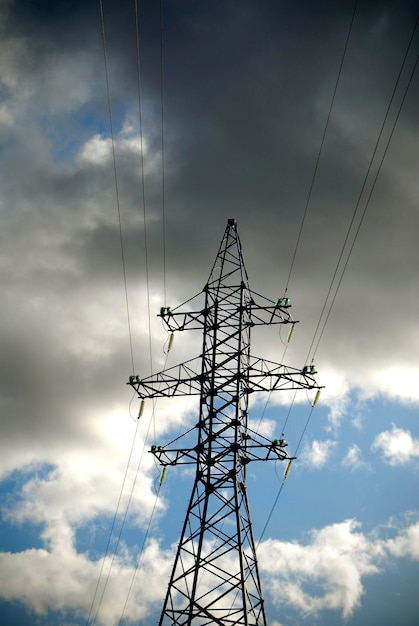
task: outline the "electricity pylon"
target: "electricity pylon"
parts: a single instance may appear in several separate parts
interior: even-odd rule
[[[235,221],[230,218],[208,281],[201,293],[186,304],[202,301],[194,310],[162,308],[160,314],[170,332],[201,328],[203,332],[203,348],[200,356],[145,379],[132,375],[129,382],[141,399],[194,394],[199,396],[199,419],[196,425],[197,443],[191,447],[179,447],[179,437],[165,446],[153,446],[151,451],[162,465],[195,464],[196,475],[160,619],[159,626],[203,626],[207,625],[240,626],[267,626],[246,488],[246,468],[251,461],[272,459],[291,461],[284,439],[269,440],[248,427],[249,395],[253,392],[298,389],[318,389],[311,364],[299,370],[252,356],[250,352],[250,329],[256,325],[289,324],[291,330],[295,323],[289,312],[289,299],[283,298],[274,302],[250,290]]]

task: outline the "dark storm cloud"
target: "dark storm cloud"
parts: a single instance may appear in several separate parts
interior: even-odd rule
[[[181,242],[201,225],[200,216],[212,215],[203,223],[216,236],[216,224],[230,214],[245,217],[254,212],[279,226],[282,219],[298,219],[305,199],[351,15],[351,6],[339,10],[331,3],[308,4],[305,8],[269,3],[212,4],[176,3],[165,9],[165,67],[167,187],[168,206],[175,216],[180,213],[188,218],[172,238]],[[384,97],[391,92],[393,68],[387,64],[391,58],[395,69],[404,47],[408,19],[399,20],[395,39],[389,7],[369,4],[359,7],[341,88],[355,110],[382,90]],[[117,111],[123,99],[128,107],[136,108],[136,76],[132,5],[124,2],[116,11],[112,3],[104,4],[111,69],[116,56],[119,70],[112,76],[112,93]],[[151,132],[154,147],[160,139],[156,135],[159,112],[158,15],[140,6],[143,95],[150,107],[145,131]],[[39,25],[40,35],[59,48],[65,23],[68,34],[63,46],[83,48],[84,36],[72,39],[80,19],[80,8],[56,7],[41,3],[48,27]],[[356,162],[359,148],[348,144],[348,139],[335,137],[336,146],[327,163],[331,181],[337,179],[332,169],[339,153],[338,166],[350,185],[350,173],[341,159],[352,149]],[[92,27],[96,17],[90,9],[83,23],[83,34],[89,26],[99,46],[101,33]],[[372,121],[380,117],[375,107],[365,112]],[[348,78],[356,74],[356,85]],[[400,33],[402,20],[406,29]],[[371,127],[371,140],[376,136]]]
[[[10,414],[13,429],[20,414],[24,423],[56,424],[61,403],[65,405],[63,420],[71,430],[70,415],[86,402],[99,405],[110,400],[129,371],[122,333],[89,344],[88,337],[114,313],[106,309],[98,318],[82,313],[102,300],[102,289],[117,290],[122,316],[124,302],[112,161],[108,158],[102,163],[80,157],[87,142],[97,135],[106,141],[109,131],[99,9],[95,3],[14,2],[4,22],[6,60],[11,59],[3,76],[3,103],[14,121],[1,127],[5,151],[2,156],[2,280],[11,302],[4,310],[3,357],[5,403],[17,402]],[[325,2],[300,4],[271,2],[209,3],[180,2],[164,5],[166,239],[168,298],[182,301],[200,290],[205,283],[228,217],[237,218],[252,287],[275,299],[284,288],[354,6]],[[411,2],[396,9],[392,3],[359,3],[292,279],[295,316],[305,321],[302,344],[307,345],[322,306],[414,23]],[[390,284],[394,299],[401,300],[412,282],[412,268],[417,264],[415,195],[411,164],[417,157],[415,106],[418,86],[415,79],[405,105],[336,306],[338,324],[331,319],[326,342],[328,359],[341,358],[349,341],[358,355],[367,343],[371,357],[385,353],[384,338],[394,317],[386,304]],[[114,119],[118,181],[129,296],[134,297],[146,284],[141,174],[139,154],[123,145],[126,120],[132,123],[131,136],[138,135],[138,99],[133,3],[103,3]],[[139,3],[142,96],[145,145],[148,252],[153,292],[162,299],[160,33],[158,6]],[[145,303],[134,306],[133,318],[146,328]],[[28,331],[16,337],[6,329],[16,320]],[[416,37],[401,89],[419,45]],[[86,351],[80,351],[76,337],[86,337]],[[95,361],[94,351],[102,340],[104,353]],[[405,317],[413,323],[413,301]],[[36,420],[30,421],[30,405],[35,407]],[[364,329],[359,339],[354,338],[355,327]],[[378,334],[368,333],[373,318]],[[74,333],[64,331],[73,319]],[[143,349],[138,366],[146,362]],[[358,314],[361,300],[365,314]],[[29,373],[36,368],[36,382]]]

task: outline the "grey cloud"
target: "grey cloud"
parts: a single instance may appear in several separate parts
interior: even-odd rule
[[[97,163],[80,157],[85,146],[94,136],[110,139],[98,3],[14,1],[3,14],[0,66],[0,279],[1,298],[0,347],[1,476],[32,463],[56,467],[54,506],[62,512],[62,485],[72,461],[92,459],[98,468],[88,475],[89,487],[99,485],[97,510],[112,510],[126,450],[115,441],[121,432],[128,443],[130,390],[125,385],[131,366],[112,160]],[[203,289],[228,218],[236,217],[252,289],[274,299],[283,294],[353,7],[337,2],[295,3],[275,2],[200,3],[183,1],[164,3],[165,101],[165,180],[167,305],[176,305]],[[416,106],[418,83],[416,73],[316,358],[321,385],[323,369],[336,376],[342,387],[322,395],[330,405],[332,427],[346,411],[345,390],[372,395],[382,393],[417,402],[417,305],[418,229],[417,193],[418,131]],[[289,287],[293,316],[301,321],[286,357],[291,366],[303,365],[361,187],[362,182],[416,16],[415,2],[377,2],[360,3]],[[133,2],[104,2],[110,84],[114,118],[119,195],[135,366],[140,376],[150,368],[140,156],[123,141],[125,125],[131,124],[129,138],[138,139],[138,105]],[[157,3],[140,2],[141,74],[145,151],[145,188],[154,370],[163,369],[165,335],[155,315],[164,303],[160,115],[160,29]],[[45,588],[40,595],[31,575],[45,554],[37,551],[1,557],[11,576],[7,598],[16,598],[27,587],[28,604],[38,610],[62,602],[70,582],[86,611],[98,565],[74,551],[69,526],[59,533],[51,526],[51,536],[64,540],[66,552],[49,551],[49,572],[65,571],[51,593]],[[360,599],[362,577],[377,565],[373,559],[364,571],[356,570],[358,586],[353,598],[332,594],[331,602],[349,615]],[[171,365],[201,349],[200,338],[176,337]],[[84,520],[90,513],[83,478],[69,482],[67,509],[82,499]],[[256,331],[254,353],[278,360],[283,347]],[[170,557],[154,546],[155,598]],[[178,408],[158,407],[158,431],[180,421]],[[417,34],[397,98],[396,107],[419,47]],[[148,506],[152,500],[149,466],[144,476]],[[132,569],[121,561],[118,565],[126,584]],[[77,571],[84,570],[85,587],[80,593]],[[107,462],[111,454],[116,470],[111,479]],[[367,544],[366,538],[348,528],[348,534]],[[301,557],[316,555],[307,545]],[[112,595],[105,610],[113,616]],[[291,545],[277,544],[278,551],[292,549]],[[39,516],[48,511],[41,501]],[[333,567],[323,578],[328,585]]]
[[[109,308],[94,321],[86,311],[97,302],[114,303],[102,293],[115,291],[119,319],[124,319],[124,300],[112,164],[101,165],[79,161],[80,150],[96,133],[109,138],[99,15],[66,5],[43,3],[35,13],[18,3],[10,7],[9,42],[17,42],[10,55],[4,103],[15,113],[15,125],[2,128],[7,149],[2,156],[2,281],[10,305],[3,310],[3,368],[13,365],[3,378],[5,398],[16,403],[12,421],[20,414],[31,432],[33,423],[55,423],[61,403],[65,404],[63,426],[73,431],[73,412],[91,397],[95,407],[122,393],[117,384],[127,373],[126,337],[103,333],[101,356],[96,355],[96,330],[116,314]],[[227,217],[237,217],[252,288],[275,299],[285,285],[350,18],[350,10],[327,3],[296,9],[274,3],[233,5],[172,5],[165,14],[166,241],[168,300],[185,301],[205,284]],[[295,350],[296,361],[303,361],[346,233],[374,143],[413,24],[408,13],[396,14],[390,5],[369,3],[359,8],[289,288],[297,318],[302,320]],[[322,343],[318,359],[335,366],[356,384],[377,360],[385,368],[389,363],[387,342],[390,332],[397,347],[390,354],[402,363],[416,322],[414,283],[417,264],[415,187],[416,129],[413,104],[418,82],[413,82]],[[117,166],[128,290],[132,301],[143,291],[146,279],[140,167],[139,157],[118,145],[122,123],[138,119],[133,6],[124,5],[116,12],[104,3],[115,126]],[[154,11],[142,13],[140,24],[144,118],[148,249],[153,305],[162,299],[162,202],[160,148],[159,20]],[[393,301],[404,303],[404,329],[395,326],[395,311],[389,300],[390,289]],[[131,312],[142,333],[148,324],[144,303]],[[72,342],[91,333],[94,338],[81,353]],[[18,372],[22,367],[30,384],[22,395]],[[29,421],[31,403],[39,404],[34,422]],[[9,328],[17,323],[28,332],[11,334]],[[38,384],[30,376],[30,368],[37,368]],[[74,335],[62,331],[72,320]],[[144,338],[134,336],[135,350]]]

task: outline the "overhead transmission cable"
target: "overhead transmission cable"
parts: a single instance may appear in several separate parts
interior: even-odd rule
[[[383,164],[386,156],[402,109],[405,101],[418,63],[419,57],[417,57],[413,67],[394,121],[375,175],[351,244],[337,285],[326,316],[319,336],[312,355],[313,359],[317,351],[322,338],[339,290],[363,222]],[[349,237],[362,198],[383,133],[407,59],[414,36],[419,22],[419,17],[416,22],[401,66],[390,100],[379,134],[361,189],[342,249],[334,272],[311,344],[309,350],[309,355],[314,344],[315,338],[320,326],[321,320],[325,311],[327,302],[331,293],[333,284],[337,275]]]
[[[107,96],[109,115],[113,162],[119,227],[122,261],[127,311],[132,367],[133,374],[135,370],[133,353],[131,328],[129,312],[125,262],[119,196],[117,169],[116,162],[112,107],[110,91],[104,14],[102,0],[100,0],[100,12],[103,48],[105,65]],[[135,2],[136,26],[137,66],[140,126],[141,170],[141,175],[143,195],[144,235],[146,262],[147,301],[148,305],[149,343],[150,367],[152,371],[151,324],[149,276],[148,265],[148,253],[145,192],[142,122],[141,94],[140,81],[140,70],[138,18],[137,2]],[[87,624],[89,623],[92,614],[104,568],[120,507],[127,476],[131,461],[139,424],[138,419],[126,469],[108,541],[88,617]],[[134,481],[131,490],[114,552],[111,561],[110,567],[104,584],[94,620],[96,621],[119,545],[140,467],[151,425],[150,421]],[[162,127],[162,146],[164,146],[164,131]],[[153,408],[152,420],[154,417],[154,406]],[[165,268],[164,270],[164,285],[165,283]]]
[[[143,218],[147,299],[150,371],[153,371],[151,318],[150,295],[150,285],[148,251],[147,224],[147,209],[145,187],[143,130],[140,49],[138,9],[138,1],[134,0],[136,40],[137,82],[138,90],[138,103],[140,138],[140,165],[142,189]],[[160,2],[160,28],[161,44],[160,48],[161,60],[161,122],[162,126],[161,135],[162,163],[162,197],[163,215],[162,219],[163,225],[163,278],[164,302],[166,302],[166,248],[165,215],[164,146],[164,76],[163,53],[163,11],[162,2]],[[108,574],[102,594],[102,600],[112,567],[120,542],[139,472],[145,448],[149,437],[151,424],[153,424],[154,432],[154,442],[156,437],[155,428],[155,412],[156,400],[152,401],[152,413],[146,434],[142,451],[129,497]],[[137,560],[137,565],[123,609],[120,621],[122,620],[134,582],[135,577],[142,555],[148,535],[159,495],[162,482],[160,483],[155,502],[141,550]],[[166,354],[166,367],[169,349]]]
[[[418,21],[417,21],[398,75],[396,82],[370,161],[360,192],[356,205],[338,260],[319,318],[306,358],[306,362],[313,362],[332,310],[352,253],[363,222],[373,193],[385,158],[399,118],[401,110],[405,101],[419,58],[417,58],[413,68],[395,119],[376,172],[362,213],[355,232],[332,299],[313,353],[310,354],[326,308],[338,270],[346,248],[351,230],[364,192],[381,139],[402,73],[414,35]],[[311,409],[298,443],[294,455],[296,456],[312,415],[314,406]],[[287,420],[290,412],[289,410]],[[295,399],[294,395],[293,404]]]
[[[334,104],[346,56],[358,6],[358,0],[356,0],[344,46],[340,63],[328,112],[323,133],[320,144],[311,181],[307,198],[294,250],[286,283],[285,293],[287,293],[289,284],[291,277],[306,217],[317,175],[319,165]],[[260,424],[266,411],[271,396],[270,392],[266,401],[259,423]],[[295,393],[283,427],[284,430],[291,411],[296,395]],[[284,349],[283,359],[286,353],[288,345]]]
[[[329,109],[319,149],[316,160],[307,198],[302,217],[295,247],[285,288],[285,294],[287,292],[293,269],[303,230],[308,209],[310,203],[319,165],[332,112],[338,87],[340,80],[345,59],[357,9],[358,4],[358,0],[356,0],[342,56],[337,76]]]
[[[86,624],[88,626],[93,613],[93,609],[99,590],[100,582],[102,578],[105,563],[109,553],[111,541],[115,527],[121,504],[123,493],[127,479],[128,472],[131,462],[137,434],[139,422],[137,422],[134,435],[126,467],[122,484],[120,491],[116,508],[112,522],[106,547],[104,557],[103,557],[96,584]],[[105,581],[105,585],[101,594],[95,616],[92,622],[93,625],[96,621],[103,597],[109,576],[109,573]],[[111,566],[113,561],[113,557],[112,556]]]
[[[128,499],[125,507],[123,516],[116,542],[111,559],[109,567],[100,597],[94,620],[91,625],[96,623],[99,612],[111,574],[116,557],[121,541],[123,531],[125,527],[129,509],[131,504],[141,465],[150,431],[151,423],[150,419],[140,457],[132,484]],[[123,486],[125,485],[125,479],[131,462],[133,447],[134,449],[134,439],[128,462],[125,476]],[[121,493],[118,503],[118,507],[114,519],[114,523],[119,512],[119,506],[122,494],[122,488]],[[113,523],[111,534],[109,538],[107,550],[108,550],[113,531],[114,525]],[[154,513],[154,507],[153,509],[149,523],[150,527],[152,517]],[[138,428],[139,420],[137,420],[137,430]],[[103,565],[100,572],[103,573]],[[105,555],[104,561],[106,559],[107,553]],[[98,582],[97,588],[99,585],[99,580]]]
[[[166,272],[166,218],[165,195],[165,101],[164,78],[164,32],[163,28],[164,24],[163,19],[163,0],[160,0],[160,75],[161,105],[161,152],[162,174],[162,213],[163,247],[163,299],[165,308],[167,305]]]
[[[304,210],[291,262],[284,293],[287,293],[297,254],[303,230],[308,209],[311,199],[322,153],[337,92],[345,60],[354,23],[359,0],[356,0],[349,27],[338,71],[328,112],[319,148]],[[296,398],[296,392],[292,401],[284,424],[282,428],[285,429],[289,417]],[[262,415],[259,421],[260,425],[270,400],[271,394],[268,395]],[[285,356],[287,346],[283,355]]]
[[[416,31],[419,20],[418,18],[415,24],[404,56],[386,112],[363,182],[353,214],[342,247],[334,273],[332,277],[328,291],[326,295],[322,310],[307,354],[306,361],[313,360],[316,353],[332,309],[341,283],[364,218],[382,166],[385,157],[392,137],[404,102],[413,77],[417,62],[413,68],[407,85],[395,120],[378,168],[367,200],[360,220],[353,239],[336,289],[313,354],[310,354],[327,305],[332,288],[347,245],[352,227],[368,180],[371,172],[372,167],[388,118],[400,81]]]
[[[112,556],[110,564],[101,594],[95,616],[92,625],[95,624],[104,596],[119,547],[134,492],[142,462],[145,450],[150,433],[150,429],[152,424],[153,413],[148,425],[141,453],[134,478],[132,482],[131,488],[124,512],[119,532]],[[149,520],[145,537],[139,554],[137,558],[139,562],[142,558],[142,554],[154,514],[162,483],[162,477],[156,496],[156,500],[152,511]],[[122,488],[118,505],[108,543],[105,560],[107,556],[110,542],[117,515],[122,494]],[[126,476],[130,465],[134,443],[133,441],[130,457],[128,462],[125,476]],[[169,353],[167,351],[164,367],[166,369],[168,357]],[[103,563],[97,585],[97,589],[103,570]],[[138,430],[139,419],[137,419],[137,428]],[[124,612],[125,610],[128,597],[124,607]],[[96,589],[95,596],[98,594]]]
[[[386,111],[375,145],[358,197],[354,210],[341,250],[325,299],[313,337],[307,355],[307,361],[310,359],[311,351],[313,347],[336,277],[348,243],[350,234],[356,218],[361,202],[383,134],[389,115],[406,63],[419,21],[419,17],[416,21],[403,58],[402,62]],[[357,227],[336,289],[312,357],[314,358],[331,312],[339,289],[362,224],[387,152],[414,74],[418,60],[417,58],[412,70],[390,133],[373,181],[372,185]]]
[[[419,56],[417,56],[413,67],[388,138],[381,158],[359,222],[353,238],[337,285],[312,356],[313,360],[316,353],[323,335],[345,273],[360,230],[386,156],[402,109],[405,101],[419,61]],[[419,22],[419,17],[416,22],[397,78],[375,146],[361,189],[352,219],[348,229],[338,261],[325,301],[307,356],[307,361],[309,360],[311,350],[314,344],[315,338],[332,289],[349,237],[350,232],[372,167],[373,162],[379,146],[383,132],[406,62],[415,33]],[[273,513],[285,483],[284,477],[261,533],[258,544],[260,544]],[[293,456],[296,456],[301,445],[313,413],[313,405],[310,410],[295,450]],[[294,404],[295,396],[291,406]],[[289,410],[287,420],[289,415]]]
[[[111,541],[119,514],[121,505],[123,492],[125,487],[135,445],[136,437],[138,429],[139,421],[137,421],[135,432],[130,451],[121,488],[108,539],[105,552],[100,569],[86,625],[89,625],[97,595],[98,595],[100,583],[103,575],[104,566],[109,553]],[[132,487],[127,506],[126,506],[122,524],[120,530],[115,548],[112,555],[109,567],[101,593],[93,620],[90,624],[94,625],[96,623],[107,586],[120,541],[123,527],[125,522],[129,504],[131,500],[133,491],[133,487]]]
[[[159,487],[158,487],[154,504],[148,523],[142,545],[138,555],[135,569],[133,574],[131,583],[126,598],[118,624],[120,624],[125,613],[129,598],[131,594],[138,568],[141,561],[148,537],[163,482],[163,477],[166,471],[166,467],[160,477]],[[122,522],[120,531],[117,542],[106,582],[107,583],[112,567],[112,565],[118,549],[125,524],[128,512],[132,499],[134,490],[137,480],[145,449],[149,436],[152,419],[150,419],[147,430],[140,458],[138,463],[136,472]],[[167,351],[165,360],[164,369],[166,369],[169,353]],[[101,601],[104,594],[103,590]]]
[[[126,273],[125,259],[120,206],[117,168],[116,161],[112,106],[111,99],[105,27],[103,7],[102,0],[99,1],[103,51],[109,120],[111,139],[114,179],[118,220],[124,288],[130,351],[132,371],[134,375],[135,369],[131,328]],[[138,420],[137,422],[130,451],[112,523],[104,555],[100,569],[86,624],[89,624],[98,592],[105,564],[109,551],[111,541],[119,511],[135,444],[138,430]],[[93,624],[96,620],[103,596],[102,592]]]
[[[351,256],[357,238],[374,190],[381,168],[389,147],[399,116],[404,101],[407,94],[407,90],[404,95],[403,101],[397,115],[393,128],[392,128],[390,137],[381,160],[366,203],[353,240],[340,277],[327,314],[325,319],[313,353],[313,358],[314,358],[322,338],[339,290]],[[419,57],[417,57],[413,71],[409,82],[409,86],[418,63]]]
[[[128,605],[129,600],[133,590],[135,581],[141,561],[150,532],[151,527],[160,493],[161,488],[164,480],[161,480],[157,491],[153,507],[146,530],[140,550],[139,554],[137,558],[135,567],[128,590],[122,610],[120,618],[118,622],[118,626],[120,626],[125,615],[126,609]]]
[[[113,166],[117,213],[118,219],[120,245],[124,287],[129,340],[132,370],[133,374],[135,373],[132,336],[127,285],[125,257],[123,239],[121,213],[120,206],[119,193],[118,178],[115,151],[115,145],[112,108],[110,92],[109,77],[107,50],[104,19],[102,0],[99,0],[100,6],[100,10],[103,50],[106,81],[107,98],[109,118]]]
[[[135,20],[136,48],[137,85],[138,97],[139,130],[140,134],[140,169],[142,192],[143,220],[145,258],[147,300],[148,325],[149,343],[149,349],[150,371],[152,372],[153,368],[152,347],[151,312],[150,303],[150,289],[149,266],[148,250],[147,227],[147,209],[145,189],[144,154],[143,129],[142,112],[141,68],[140,67],[140,41],[139,32],[138,9],[138,1],[134,0]]]

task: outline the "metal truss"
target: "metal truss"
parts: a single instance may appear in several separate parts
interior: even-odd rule
[[[141,399],[195,394],[200,396],[199,419],[195,426],[197,442],[194,447],[180,447],[182,436],[164,446],[153,446],[151,451],[162,465],[191,464],[196,465],[196,475],[160,619],[159,626],[267,626],[246,488],[246,469],[250,462],[261,460],[291,460],[283,438],[271,440],[248,428],[248,397],[252,392],[298,389],[318,389],[313,365],[300,370],[252,356],[250,352],[251,328],[257,325],[285,324],[294,325],[288,298],[282,298],[274,302],[250,290],[235,220],[229,219],[228,223],[208,281],[201,293],[176,309],[162,308],[160,314],[170,332],[201,328],[203,335],[203,347],[201,356],[144,379],[131,375],[129,382]],[[184,310],[187,304],[192,310]]]

